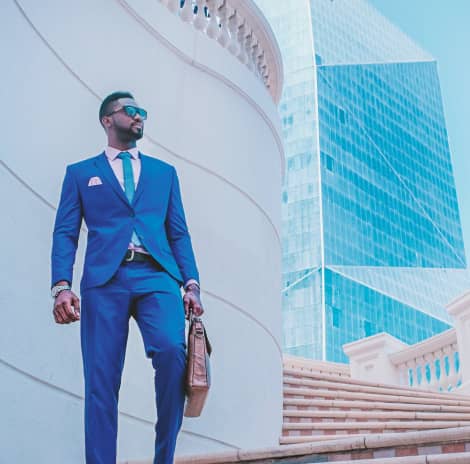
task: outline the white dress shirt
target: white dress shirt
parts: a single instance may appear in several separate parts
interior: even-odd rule
[[[105,154],[108,159],[109,163],[121,186],[123,190],[125,189],[124,184],[124,177],[123,173],[122,160],[116,157],[124,150],[120,150],[113,147],[107,146],[105,149]],[[138,150],[136,147],[124,151],[131,153],[131,162],[134,176],[134,180],[135,188],[137,188],[138,181],[140,176],[141,167],[141,163]]]

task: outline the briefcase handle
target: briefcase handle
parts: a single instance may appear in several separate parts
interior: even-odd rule
[[[212,349],[211,343],[209,341],[207,334],[207,332],[204,326],[202,319],[202,317],[198,316],[194,316],[191,310],[190,314],[189,323],[189,329],[191,332],[191,328],[193,323],[197,323],[196,332],[197,330],[198,335],[204,335],[206,343],[206,347],[208,355],[211,355]]]

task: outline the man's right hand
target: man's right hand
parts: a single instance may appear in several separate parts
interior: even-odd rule
[[[59,293],[55,299],[54,304],[53,312],[54,318],[56,323],[61,324],[68,324],[72,322],[78,321],[80,318],[80,302],[78,297],[70,290],[64,290]]]

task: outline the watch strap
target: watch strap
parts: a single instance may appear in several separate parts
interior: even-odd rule
[[[56,298],[59,294],[60,293],[65,290],[71,290],[71,289],[70,285],[56,285],[58,286],[54,286],[51,290],[51,294],[52,298]]]

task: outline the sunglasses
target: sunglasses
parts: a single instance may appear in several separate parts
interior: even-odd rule
[[[147,111],[141,108],[136,107],[134,106],[126,105],[122,107],[117,109],[106,115],[107,116],[109,116],[122,110],[126,113],[129,117],[134,118],[136,114],[140,114],[138,115],[144,120],[148,119],[147,118]]]

